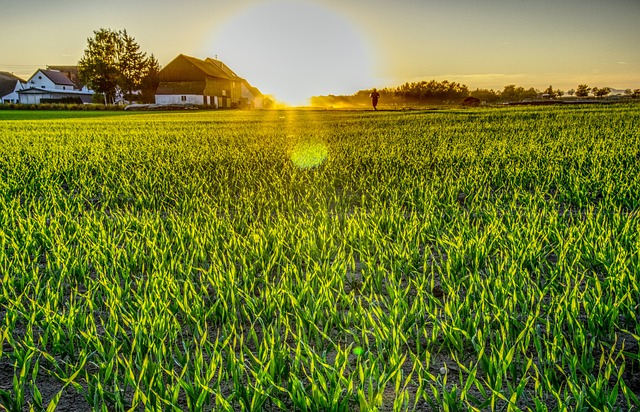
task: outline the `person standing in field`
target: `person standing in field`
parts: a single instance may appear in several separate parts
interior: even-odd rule
[[[370,96],[372,103],[373,108],[377,111],[377,106],[380,95],[377,91],[376,88],[373,88],[373,90]]]

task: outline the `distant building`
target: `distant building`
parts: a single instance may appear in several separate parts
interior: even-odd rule
[[[75,83],[62,72],[57,70],[39,69],[26,83],[24,88],[17,92],[19,95],[19,102],[23,104],[35,104],[75,100],[84,103],[91,103],[93,92],[84,87],[79,90],[79,85]]]
[[[0,72],[0,104],[7,103],[19,103],[19,96],[18,91],[23,90],[23,84],[25,81],[18,77],[10,73],[6,72]]]
[[[244,79],[240,77],[221,61],[209,58],[202,60],[181,54],[159,71],[159,83],[155,97],[156,104],[183,104],[187,103],[217,108],[246,107],[262,108],[263,96],[257,88],[253,87]]]
[[[78,66],[68,65],[61,65],[57,66],[47,66],[47,70],[56,71],[60,72],[73,82],[76,89],[84,91],[90,91],[90,89],[80,80],[79,75]]]

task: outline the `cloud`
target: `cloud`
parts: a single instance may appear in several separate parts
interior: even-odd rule
[[[627,63],[623,61],[619,61],[615,63],[618,63],[616,64],[622,65],[626,65]]]

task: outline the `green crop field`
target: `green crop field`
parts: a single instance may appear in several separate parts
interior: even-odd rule
[[[0,111],[0,411],[150,411],[206,410],[283,411],[632,410],[640,405],[640,105],[591,106],[382,112],[301,110],[88,114]]]

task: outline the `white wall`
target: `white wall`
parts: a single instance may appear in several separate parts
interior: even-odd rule
[[[21,95],[20,96],[20,103],[23,104],[39,104],[42,97],[46,98],[50,96],[47,94],[23,94]]]
[[[39,70],[27,81],[24,88],[29,88],[34,87],[39,89],[58,90],[75,90],[74,86],[70,85],[59,85],[55,83]]]
[[[34,93],[21,93],[19,96],[21,104],[40,104],[42,98],[49,99],[56,99],[68,97],[80,97],[85,103],[90,101],[92,93],[84,93],[77,91],[53,91],[41,90],[40,92]]]
[[[58,88],[62,90],[62,87],[58,86],[39,70],[28,80],[26,85],[28,88],[33,87],[40,89],[49,89],[49,90]]]
[[[203,97],[202,95],[155,95],[155,104],[185,104],[187,103],[199,105],[203,105],[204,103]],[[182,99],[183,96],[185,97],[185,100]]]

